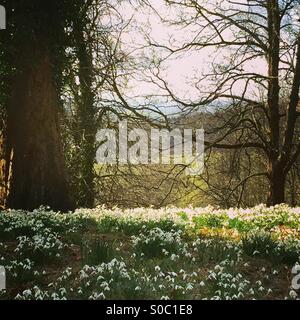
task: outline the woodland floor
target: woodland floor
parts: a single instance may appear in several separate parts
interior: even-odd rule
[[[129,210],[97,208],[92,210],[78,210],[72,214],[58,214],[42,208],[32,213],[18,211],[0,212],[0,265],[5,268],[7,289],[0,294],[0,299],[199,299],[296,299],[298,292],[292,288],[294,275],[291,270],[297,270],[300,254],[300,209],[282,205],[271,208],[260,206],[250,209],[215,210],[211,208],[190,209],[168,208],[156,210],[152,209],[137,209]]]

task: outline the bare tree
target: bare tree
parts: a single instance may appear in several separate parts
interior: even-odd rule
[[[178,11],[178,15],[172,19],[161,17],[164,22],[181,28],[186,31],[187,40],[181,42],[173,40],[165,44],[149,38],[150,45],[160,51],[164,50],[167,53],[158,64],[156,60],[152,81],[165,90],[169,96],[181,107],[183,112],[190,112],[201,109],[208,111],[218,120],[206,125],[206,149],[236,150],[247,149],[258,154],[263,160],[265,169],[261,172],[252,173],[245,178],[245,182],[258,176],[266,176],[269,186],[268,204],[273,205],[284,202],[286,178],[300,154],[299,130],[297,124],[300,114],[298,110],[300,81],[300,29],[298,13],[299,1],[258,0],[238,1],[202,1],[188,0],[182,1],[166,0],[166,4]],[[212,61],[210,71],[195,79],[194,87],[198,90],[198,99],[180,97],[173,89],[161,73],[161,66],[171,57],[190,52],[196,52],[213,48],[212,54],[219,57]]]

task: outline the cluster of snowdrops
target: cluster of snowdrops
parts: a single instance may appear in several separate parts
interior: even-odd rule
[[[0,291],[0,299],[46,300],[87,299],[91,300],[114,299],[203,299],[207,300],[260,299],[298,299],[297,288],[293,287],[293,271],[300,263],[300,208],[292,208],[282,205],[269,208],[261,205],[251,209],[234,209],[226,210],[210,208],[166,208],[158,209],[146,208],[122,210],[117,208],[111,210],[101,207],[91,210],[83,209],[67,214],[55,213],[46,208],[41,208],[33,212],[13,211],[0,212],[0,266],[4,267],[6,275],[6,290]]]

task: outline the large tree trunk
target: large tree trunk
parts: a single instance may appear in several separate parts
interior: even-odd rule
[[[8,110],[7,144],[8,148],[6,168],[10,168],[9,173],[10,177],[6,206],[11,208],[31,210],[43,205],[49,206],[53,209],[65,211],[74,209],[69,191],[63,156],[57,116],[58,108],[58,95],[54,84],[53,69],[48,50],[37,42],[33,42],[24,49],[17,65],[18,73],[14,76]]]
[[[280,135],[281,131],[280,124],[280,117],[279,96],[280,92],[279,77],[280,51],[280,12],[278,0],[270,0],[267,5],[268,17],[269,48],[268,57],[268,68],[269,66],[268,74],[269,78],[268,97],[269,116],[270,134],[271,153],[270,154],[268,173],[270,183],[269,188],[268,205],[274,205],[283,203],[285,199],[284,195],[285,187],[285,177],[283,164],[279,161],[280,155]]]
[[[282,167],[277,161],[274,161],[270,163],[269,170],[269,179],[270,183],[269,186],[268,205],[271,206],[278,204],[284,203],[285,201],[285,184],[286,176]]]
[[[0,209],[1,209],[5,208],[6,192],[6,188],[7,184],[5,180],[6,174],[6,170],[5,151],[5,145],[4,130],[4,126],[0,118],[0,126],[1,124],[0,131]]]
[[[78,147],[79,147],[79,157],[80,161],[79,166],[80,181],[78,181],[78,184],[80,192],[77,200],[79,206],[90,208],[94,206],[95,196],[95,173],[94,168],[96,156],[96,144],[97,122],[97,110],[94,105],[95,99],[93,88],[93,73],[92,52],[85,40],[82,22],[80,20],[74,23],[74,35],[76,43],[76,47],[79,64],[79,70],[78,74],[80,82],[80,87],[81,95],[77,100],[78,102],[76,118],[76,122],[77,130],[75,139]]]

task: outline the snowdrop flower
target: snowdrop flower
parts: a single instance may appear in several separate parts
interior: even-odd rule
[[[66,289],[64,288],[60,288],[59,290],[61,294],[62,295],[66,295],[67,293]]]
[[[244,294],[241,292],[239,292],[238,297],[238,299],[240,299],[244,298]]]
[[[290,290],[289,294],[290,298],[295,299],[297,299],[298,295],[296,291],[292,290]]]
[[[25,297],[28,297],[32,295],[32,291],[28,289],[24,291],[23,294]]]
[[[186,290],[192,290],[194,288],[192,284],[190,283],[186,286]]]
[[[253,288],[250,288],[249,291],[250,294],[253,295],[256,293],[254,291]]]
[[[99,295],[99,298],[105,299],[106,298],[103,292],[102,291]]]

